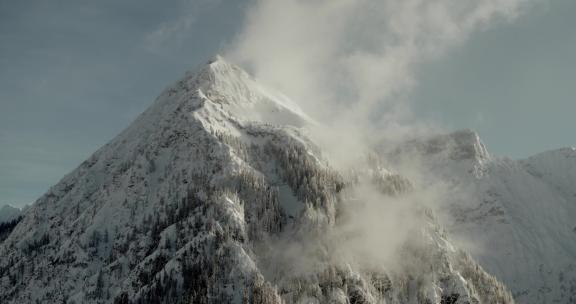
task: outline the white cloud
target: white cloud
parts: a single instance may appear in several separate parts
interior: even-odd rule
[[[234,61],[250,69],[260,79],[278,88],[296,100],[303,108],[322,121],[351,121],[354,125],[377,121],[380,126],[397,124],[404,119],[410,118],[410,110],[406,103],[406,93],[414,86],[419,64],[444,54],[446,50],[463,42],[475,31],[482,30],[494,23],[505,22],[515,18],[530,0],[301,0],[255,0],[247,15],[244,27],[227,54]]]

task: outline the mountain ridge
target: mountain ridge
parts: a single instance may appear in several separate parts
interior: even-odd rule
[[[448,234],[477,260],[480,264],[510,287],[517,301],[524,303],[570,303],[576,299],[576,276],[575,270],[576,247],[572,246],[576,240],[576,232],[573,219],[576,214],[576,154],[574,148],[564,148],[543,152],[525,159],[515,160],[505,157],[473,158],[460,162],[450,158],[459,145],[445,145],[432,154],[418,147],[438,141],[437,136],[423,140],[413,148],[403,149],[412,153],[410,157],[420,160],[421,167],[419,172],[427,172],[425,180],[432,185],[441,185],[446,191],[443,196],[447,199],[442,205],[443,222],[447,225]],[[448,135],[440,135],[441,140]],[[415,144],[409,141],[408,146]]]

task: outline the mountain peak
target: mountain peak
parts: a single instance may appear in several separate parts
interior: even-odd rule
[[[197,92],[198,97],[209,104],[215,104],[239,120],[289,125],[300,127],[313,122],[300,108],[297,104],[281,93],[260,83],[240,67],[227,61],[221,55],[215,55],[205,66],[195,73],[186,77],[184,81],[187,85],[187,90]]]
[[[205,68],[213,72],[220,72],[218,75],[223,76],[227,74],[221,72],[234,73],[239,73],[245,76],[250,77],[247,73],[238,66],[225,59],[222,55],[216,55],[210,59],[205,66]]]
[[[238,123],[264,123],[300,127],[307,125],[313,122],[297,105],[284,95],[259,83],[250,75],[240,67],[229,62],[221,56],[217,55],[198,68],[187,72],[184,77],[164,91],[157,99],[128,129],[123,137],[136,138],[141,136],[143,130],[155,129],[161,126],[165,128],[182,128],[191,117],[202,122],[203,126],[210,129],[219,129],[216,122],[227,122],[227,128],[231,128]]]
[[[230,78],[242,77],[248,79],[252,78],[244,70],[228,61],[223,57],[219,55],[216,55],[196,68],[188,71],[182,81],[195,81],[198,83],[212,83],[219,80]]]
[[[207,65],[209,66],[218,65],[224,65],[235,66],[232,64],[225,58],[221,55],[220,54],[216,54],[207,61]]]
[[[22,212],[21,209],[6,204],[6,205],[0,207],[0,224],[11,221],[15,219],[19,216],[20,216]]]
[[[489,154],[478,133],[470,129],[462,129],[454,132],[448,135],[452,140],[454,144],[454,155],[453,155],[455,159],[471,159],[484,160],[489,158]]]
[[[474,160],[472,161],[483,162],[491,157],[481,140],[477,132],[469,129],[463,129],[451,133],[418,138],[408,141],[402,149],[415,150],[418,154],[429,155],[437,155],[443,158],[447,157],[451,160],[457,161]]]

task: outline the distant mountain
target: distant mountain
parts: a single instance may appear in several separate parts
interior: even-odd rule
[[[4,241],[12,231],[21,219],[22,217],[22,210],[9,205],[5,205],[0,208],[0,243]]]
[[[0,207],[0,224],[12,221],[18,218],[21,214],[21,209],[7,205],[3,205],[5,206]]]
[[[513,303],[512,296],[498,280],[488,274],[465,253],[451,244],[431,211],[422,206],[411,211],[418,220],[413,231],[399,231],[397,226],[391,226],[389,231],[371,231],[377,239],[380,234],[409,236],[395,251],[395,264],[374,264],[358,255],[347,254],[364,251],[351,245],[367,231],[352,229],[351,216],[365,204],[362,193],[369,190],[383,207],[397,197],[408,196],[413,189],[409,180],[386,169],[376,160],[359,166],[355,172],[339,172],[330,165],[323,152],[308,136],[307,125],[316,124],[286,97],[257,83],[247,73],[218,57],[194,73],[190,73],[163,92],[157,100],[125,130],[61,180],[34,204],[0,247],[0,302],[9,303]],[[371,214],[376,220],[386,214]]]
[[[512,291],[517,301],[521,303],[576,303],[576,148],[567,148],[543,153],[518,161],[490,155],[476,132],[465,130],[446,135],[434,136],[410,141],[399,151],[395,151],[397,163],[402,163],[401,158],[419,161],[427,175],[421,179],[430,184],[444,184],[447,201],[442,206],[448,215],[443,222],[447,224],[448,232],[464,248],[488,271],[504,282]]]

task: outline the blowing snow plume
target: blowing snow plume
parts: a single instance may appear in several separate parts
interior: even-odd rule
[[[258,79],[277,88],[293,98],[304,110],[321,123],[312,127],[313,135],[328,155],[332,165],[341,170],[368,169],[362,162],[375,144],[384,142],[392,144],[397,140],[438,129],[435,124],[417,122],[413,116],[408,94],[416,84],[419,65],[442,55],[451,48],[464,42],[475,32],[483,30],[491,25],[513,20],[530,0],[320,0],[310,1],[292,0],[274,1],[256,0],[248,10],[244,26],[226,55],[249,69]],[[432,207],[442,200],[443,187],[436,184],[425,189],[417,189],[408,197],[399,198],[383,195],[369,182],[361,182],[352,196],[352,201],[361,203],[348,208],[349,217],[337,233],[339,246],[333,251],[346,257],[389,267],[397,262],[397,255],[408,239],[414,236],[412,232],[422,229],[420,207]],[[417,161],[413,159],[409,164],[410,176],[420,176]],[[342,234],[356,236],[342,238]]]
[[[492,24],[514,19],[529,0],[315,0],[311,1],[295,0],[266,1],[255,0],[247,13],[244,26],[227,55],[236,62],[250,69],[256,77],[279,89],[300,103],[304,110],[329,126],[333,133],[341,133],[337,142],[341,144],[343,136],[352,144],[359,146],[365,140],[358,140],[358,134],[370,134],[377,130],[394,130],[394,133],[413,131],[416,127],[405,95],[414,85],[419,64],[443,54],[446,50],[463,42],[473,33]],[[324,137],[327,146],[335,141]],[[348,160],[344,155],[338,155],[344,161]]]

